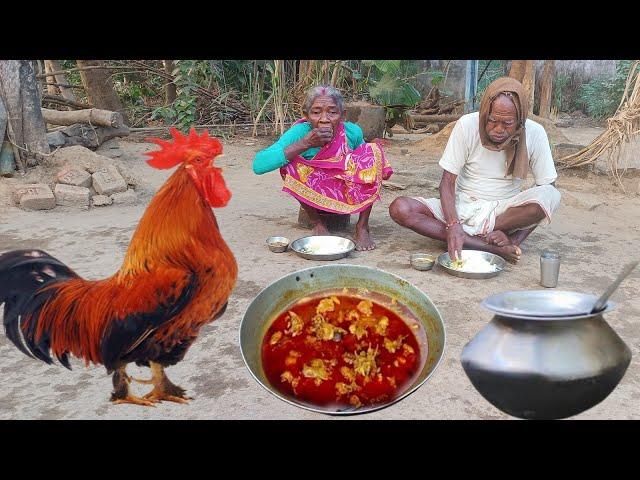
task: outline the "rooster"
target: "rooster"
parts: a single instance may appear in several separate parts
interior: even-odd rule
[[[182,360],[188,349],[197,337],[201,327],[222,315],[237,278],[237,262],[221,235],[212,208],[225,206],[231,197],[219,168],[213,167],[213,159],[222,153],[222,144],[206,132],[199,136],[193,128],[188,136],[171,128],[172,141],[149,139],[162,148],[149,153],[148,164],[154,168],[167,169],[180,165],[155,195],[138,225],[120,268],[113,276],[102,280],[85,280],[63,263],[40,249],[16,250],[0,255],[0,306],[4,303],[4,326],[7,337],[25,354],[51,364],[53,355],[70,370],[69,355],[83,359],[87,366],[91,363],[104,365],[113,382],[112,402],[151,406],[162,400],[187,403],[186,391],[169,381],[164,369]],[[134,379],[125,372],[128,363],[151,367],[151,380]],[[128,388],[132,380],[153,385],[153,389],[142,397],[134,396]]]

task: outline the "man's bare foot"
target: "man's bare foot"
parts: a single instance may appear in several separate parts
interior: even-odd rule
[[[512,263],[517,263],[520,259],[522,252],[519,246],[513,245],[506,245],[508,246],[498,247],[496,253],[502,257],[506,260]]]
[[[330,231],[327,228],[322,222],[318,222],[313,228],[312,231],[312,235],[317,236],[325,236],[330,235]]]
[[[487,243],[501,247],[507,246],[513,244],[512,239],[506,234],[502,231],[498,230],[494,230],[483,237]]]
[[[369,231],[368,227],[361,226],[356,224],[354,239],[356,245],[355,250],[360,251],[373,250],[376,246],[372,236]]]

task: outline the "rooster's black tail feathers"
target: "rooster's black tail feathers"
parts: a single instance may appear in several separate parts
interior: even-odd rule
[[[3,321],[7,337],[24,353],[31,357],[35,357],[49,364],[53,362],[49,354],[50,336],[45,332],[37,342],[35,338],[38,313],[48,298],[54,293],[55,289],[50,290],[42,294],[37,294],[41,288],[52,283],[77,277],[75,273],[65,265],[42,250],[33,249],[11,251],[0,255],[0,305],[4,304],[4,314]],[[27,315],[32,315],[34,320],[29,323],[28,331],[21,332],[21,321]],[[70,369],[66,353],[57,359],[66,367]]]

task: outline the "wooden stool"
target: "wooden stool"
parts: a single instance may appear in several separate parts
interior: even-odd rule
[[[342,231],[347,230],[350,225],[350,215],[346,214],[337,214],[326,212],[320,212],[320,217],[329,230],[337,230]],[[312,229],[313,225],[306,211],[301,207],[299,208],[298,223],[302,228]]]

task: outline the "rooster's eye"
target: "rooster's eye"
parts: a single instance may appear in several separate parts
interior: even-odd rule
[[[199,163],[203,162],[201,161],[203,160],[199,157],[196,157],[194,160],[194,162]]]

